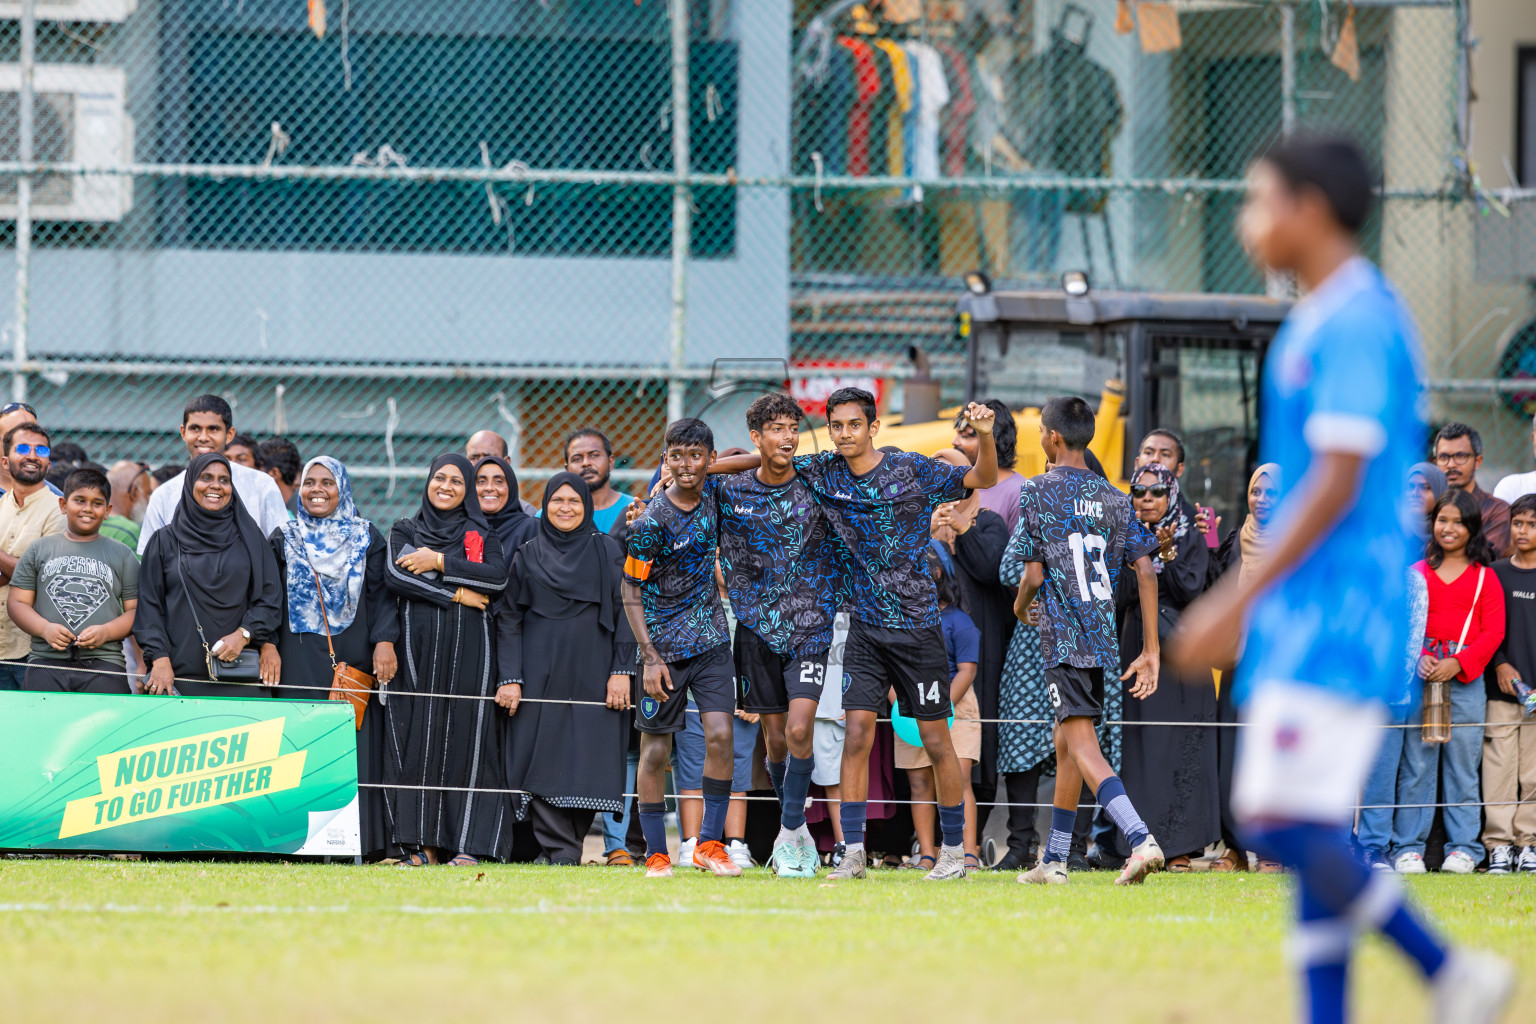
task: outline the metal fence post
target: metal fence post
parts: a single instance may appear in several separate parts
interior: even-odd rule
[[[1281,48],[1282,132],[1286,137],[1294,134],[1296,127],[1296,51],[1295,10],[1289,2],[1280,7],[1281,25]]]
[[[671,283],[670,366],[672,373],[668,383],[668,421],[675,420],[683,416],[686,384],[679,374],[684,367],[687,319],[687,270],[691,241],[691,199],[688,187],[681,178],[690,172],[689,101],[689,35],[688,0],[670,0],[672,145],[673,172],[680,177],[673,187],[673,203]]]
[[[12,401],[25,402],[27,398],[27,376],[21,366],[27,360],[30,311],[30,268],[32,241],[32,182],[30,174],[21,174],[17,180],[15,313],[13,339]],[[20,27],[20,79],[18,123],[18,160],[24,164],[34,160],[34,75],[36,29],[35,0],[22,0]]]

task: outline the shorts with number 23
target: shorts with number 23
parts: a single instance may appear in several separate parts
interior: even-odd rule
[[[907,630],[876,627],[855,620],[851,626],[844,653],[844,709],[881,712],[886,704],[887,690],[893,688],[902,714],[918,720],[948,719],[952,712],[948,663],[943,634],[938,626]]]

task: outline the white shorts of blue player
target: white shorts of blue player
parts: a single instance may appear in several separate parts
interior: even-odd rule
[[[1390,872],[1372,872],[1356,857],[1348,837],[1361,792],[1376,755],[1387,716],[1384,705],[1292,681],[1255,682],[1245,709],[1231,803],[1250,850],[1285,864],[1297,877],[1298,920],[1289,951],[1304,975],[1304,1019],[1316,1024],[1341,1024],[1345,1018],[1348,962],[1357,934],[1367,930],[1379,931],[1415,962],[1434,989],[1436,1022],[1486,1022],[1495,1020],[1513,988],[1513,974],[1505,963],[1493,957],[1449,948],[1404,903],[1398,878]]]

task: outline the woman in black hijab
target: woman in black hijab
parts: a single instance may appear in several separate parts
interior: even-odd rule
[[[145,691],[154,694],[177,692],[184,696],[269,696],[280,678],[280,658],[273,642],[281,622],[282,598],[281,577],[272,551],[233,487],[229,460],[221,454],[208,453],[193,459],[184,475],[183,494],[170,524],[151,535],[141,563],[139,605],[133,630],[150,668]],[[246,648],[260,651],[260,679],[240,683],[211,681],[210,664],[231,665]]]
[[[456,853],[450,864],[469,865],[481,856],[507,859],[512,838],[510,806],[504,794],[466,791],[505,789],[494,703],[490,601],[507,587],[507,565],[499,540],[482,513],[473,484],[475,471],[465,457],[451,454],[434,459],[418,514],[396,522],[389,535],[386,585],[398,599],[403,650],[396,679],[384,694],[386,737],[385,786],[443,788],[385,790],[396,845],[412,852],[403,863],[415,866],[439,862],[442,852]]]
[[[523,509],[518,480],[508,461],[502,457],[490,456],[475,462],[475,486],[481,509],[491,530],[497,534],[504,554],[509,562],[522,543],[531,537],[537,529],[537,521]]]
[[[531,817],[533,833],[550,864],[579,864],[583,840],[596,812],[622,813],[630,719],[629,709],[636,647],[622,607],[620,585],[623,556],[617,542],[596,529],[591,491],[579,475],[558,473],[547,483],[542,516],[533,535],[513,557],[510,584],[498,610],[499,703],[509,711],[505,743],[508,786],[527,792],[512,797],[518,820]],[[546,703],[542,700],[594,703]]]

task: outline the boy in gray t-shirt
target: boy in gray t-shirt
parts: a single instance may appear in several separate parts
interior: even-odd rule
[[[61,508],[66,520],[66,532],[35,540],[20,557],[11,584],[7,608],[13,622],[33,638],[24,685],[27,690],[60,692],[129,693],[121,641],[131,632],[137,600],[139,563],[132,549],[97,532],[109,512],[111,490],[105,474],[94,468],[74,470],[65,481]]]

